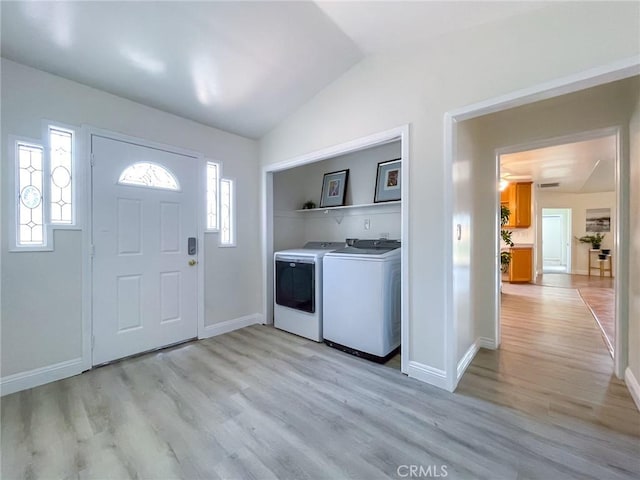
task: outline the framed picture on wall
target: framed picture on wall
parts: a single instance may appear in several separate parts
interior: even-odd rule
[[[347,169],[324,174],[320,206],[321,208],[328,207],[343,206],[345,202],[347,185],[349,173],[349,169]]]
[[[611,208],[597,208],[595,209],[586,209],[586,224],[585,228],[587,233],[602,232],[611,232]]]
[[[374,199],[374,203],[379,203],[383,202],[396,201],[401,199],[401,158],[378,163]]]

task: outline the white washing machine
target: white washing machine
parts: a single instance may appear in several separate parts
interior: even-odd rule
[[[323,332],[325,344],[375,361],[384,362],[396,353],[400,345],[401,335],[401,252],[399,240],[358,240],[351,246],[325,254],[323,261]]]
[[[345,247],[345,242],[309,242],[302,248],[279,251],[274,253],[274,326],[278,328],[321,343],[323,339],[323,317],[322,312],[323,304],[322,300],[323,292],[323,265],[322,260],[325,254],[333,250]]]

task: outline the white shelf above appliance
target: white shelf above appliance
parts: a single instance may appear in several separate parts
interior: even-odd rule
[[[299,209],[295,212],[324,212],[350,209],[363,208],[382,207],[390,205],[397,205],[401,204],[401,200],[395,200],[397,201],[382,202],[378,203],[362,204],[340,206],[328,207],[320,207],[312,209]]]
[[[389,211],[388,207],[395,206],[397,207],[401,205],[401,200],[395,201],[365,204],[346,205],[344,206],[327,207],[323,207],[311,209],[303,209],[295,210],[295,212],[303,213],[314,212],[326,215],[332,213],[331,217],[339,224],[342,222],[346,211],[353,211],[359,209],[374,210],[372,209],[381,208],[385,213]]]

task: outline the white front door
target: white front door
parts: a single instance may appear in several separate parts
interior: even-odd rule
[[[94,247],[93,268],[93,366],[127,356],[197,337],[197,253],[191,256],[188,251],[188,238],[197,238],[197,210],[198,162],[195,158],[93,134],[91,138],[92,166],[92,210],[93,216],[92,243]]]

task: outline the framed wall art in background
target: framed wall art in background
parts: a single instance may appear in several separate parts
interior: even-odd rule
[[[595,209],[586,209],[586,224],[585,228],[586,232],[611,232],[611,208],[597,208]]]
[[[375,188],[374,203],[379,203],[383,202],[396,201],[401,199],[401,159],[396,159],[378,163],[377,169],[376,184]]]
[[[343,206],[345,202],[347,185],[349,173],[349,169],[347,169],[324,174],[320,206],[321,208],[326,207]]]

